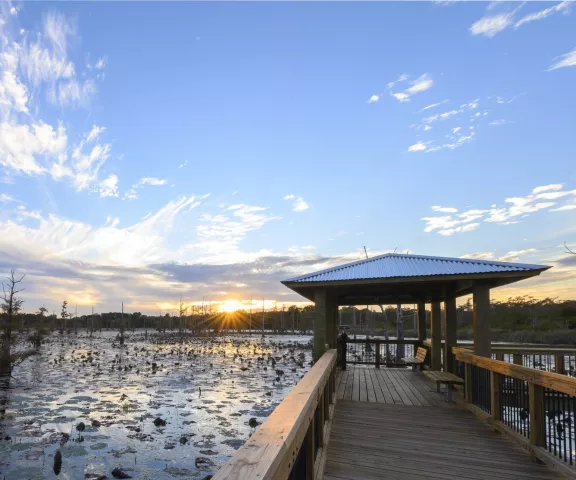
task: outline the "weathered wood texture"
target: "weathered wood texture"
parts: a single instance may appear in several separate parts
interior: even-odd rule
[[[336,350],[328,350],[317,362],[250,438],[238,451],[234,457],[216,473],[212,480],[245,480],[252,479],[267,480],[286,479],[290,473],[297,455],[300,448],[310,448],[310,442],[305,441],[306,436],[310,440],[311,423],[317,406],[322,399],[322,394],[336,365]]]
[[[544,465],[532,462],[525,450],[480,422],[471,414],[455,406],[447,408],[414,408],[410,406],[338,400],[328,451],[328,459],[324,475],[324,480],[433,479],[472,479],[477,480],[492,479],[527,480],[563,478]]]
[[[365,402],[399,404],[418,406],[436,406],[443,407],[447,406],[444,395],[435,392],[435,384],[419,373],[406,369],[376,369],[372,367],[360,366],[349,366],[347,370],[338,372],[337,385],[337,399],[355,400]]]

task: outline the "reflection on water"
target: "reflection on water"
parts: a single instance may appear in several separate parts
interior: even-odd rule
[[[15,369],[12,378],[0,385],[0,474],[7,479],[85,479],[91,473],[110,476],[113,468],[121,468],[135,479],[202,478],[218,469],[253,432],[248,421],[255,416],[260,424],[272,411],[309,368],[311,353],[305,346],[310,337],[296,336],[244,337],[188,338],[182,344],[177,336],[149,336],[148,342],[140,332],[129,336],[125,349],[114,344],[115,332],[103,332],[91,338],[87,335],[53,335],[38,356],[33,357]],[[62,454],[62,469],[57,477],[53,471],[54,455],[58,448]],[[82,432],[76,428],[81,421],[86,425]]]

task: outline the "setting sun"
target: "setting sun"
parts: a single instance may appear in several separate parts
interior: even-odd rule
[[[219,308],[220,312],[230,313],[240,309],[241,308],[241,304],[239,301],[235,300],[227,300],[221,304]]]

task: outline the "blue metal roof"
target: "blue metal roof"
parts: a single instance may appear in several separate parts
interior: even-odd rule
[[[298,283],[321,282],[409,277],[482,274],[510,272],[528,273],[546,270],[548,266],[459,258],[452,258],[402,254],[386,254],[379,256],[284,280],[283,283]]]

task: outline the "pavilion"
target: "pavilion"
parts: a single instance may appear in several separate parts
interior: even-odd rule
[[[473,329],[475,354],[489,357],[491,352],[489,316],[490,304],[490,289],[509,284],[538,275],[551,267],[547,266],[460,258],[451,258],[403,254],[387,254],[284,280],[282,284],[315,303],[316,317],[314,328],[314,357],[319,358],[327,348],[336,348],[339,306],[398,304],[417,304],[418,322],[418,338],[421,343],[426,339],[426,302],[431,304],[430,328],[432,344],[431,353],[431,369],[440,370],[442,326],[441,302],[444,302],[444,369],[453,373],[455,368],[452,347],[456,345],[457,337],[456,298],[466,295],[473,294]]]

